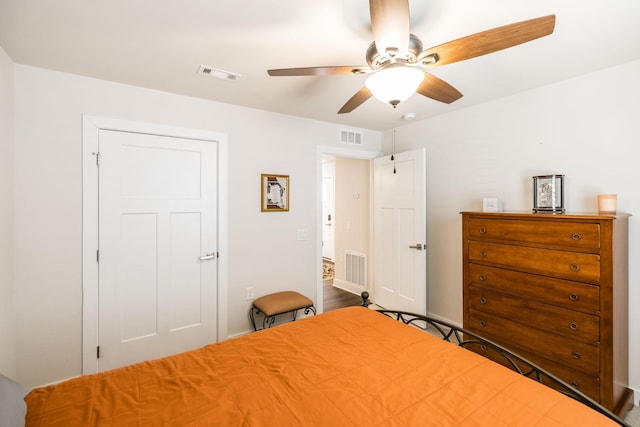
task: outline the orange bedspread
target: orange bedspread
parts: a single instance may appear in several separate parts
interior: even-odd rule
[[[99,374],[76,378],[57,385],[33,390],[26,399],[28,405],[27,426],[333,426],[586,426],[615,425],[611,421],[565,396],[475,354],[365,308],[353,307],[312,317],[166,358],[142,363]]]

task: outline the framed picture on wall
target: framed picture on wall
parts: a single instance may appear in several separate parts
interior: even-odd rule
[[[533,176],[533,183],[534,203],[533,212],[565,213],[564,200],[564,175],[544,175],[540,176]]]
[[[289,193],[290,189],[289,184],[289,175],[261,174],[261,212],[278,212],[289,211]]]

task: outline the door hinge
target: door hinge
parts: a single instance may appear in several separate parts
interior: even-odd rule
[[[91,154],[95,155],[96,159],[96,165],[99,166],[100,166],[100,154],[102,153],[98,152],[94,152]]]
[[[96,250],[96,261],[99,262],[99,250]]]
[[[99,360],[100,356],[100,346],[97,346],[96,356]]]

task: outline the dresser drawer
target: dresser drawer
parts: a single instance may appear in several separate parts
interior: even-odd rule
[[[561,308],[525,298],[491,290],[480,286],[469,285],[468,305],[470,308],[488,312],[495,315],[509,319],[521,319],[529,325],[538,329],[558,334],[569,338],[596,345],[599,343],[599,317],[571,310]]]
[[[519,348],[512,348],[511,351],[537,365],[541,368],[598,402],[600,401],[600,377],[587,374],[586,373],[567,368],[552,361],[540,357],[536,354]],[[506,366],[511,369],[513,369],[503,357],[497,355],[492,351],[486,347],[476,346],[472,346],[468,348],[477,353]],[[504,346],[505,344],[500,342],[499,338],[487,336],[491,340]],[[526,373],[528,365],[522,364],[518,364],[519,368]],[[549,381],[543,381],[543,383],[552,386]]]
[[[597,313],[600,309],[599,293],[600,288],[594,285],[541,276],[477,264],[468,263],[467,285],[475,284],[487,288],[550,304],[561,307],[586,313]]]
[[[600,349],[598,347],[540,330],[478,310],[472,308],[468,309],[468,318],[465,324],[469,330],[483,336],[501,337],[499,342],[510,343],[509,349],[515,350],[520,348],[538,355],[543,358],[551,360],[568,368],[576,370],[592,375],[598,375],[600,370],[599,363]]]
[[[575,281],[579,281],[598,284],[600,279],[600,255],[581,253],[493,243],[470,241],[468,245],[468,256],[470,261],[498,265],[517,270],[527,272],[556,277]]]
[[[519,220],[510,220],[479,218],[468,218],[468,231],[469,239],[483,241],[505,241],[517,243],[533,243],[545,245],[564,246],[571,248],[591,249],[596,252],[600,247],[600,224],[590,223],[533,221]]]

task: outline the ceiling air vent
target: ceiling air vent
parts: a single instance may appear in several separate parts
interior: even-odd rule
[[[230,72],[218,69],[205,65],[201,65],[197,70],[197,74],[216,78],[222,80],[229,81],[233,82],[239,79],[241,76],[240,74]]]
[[[363,141],[362,140],[362,133],[350,130],[340,130],[340,142],[345,144],[356,145],[362,145]]]

